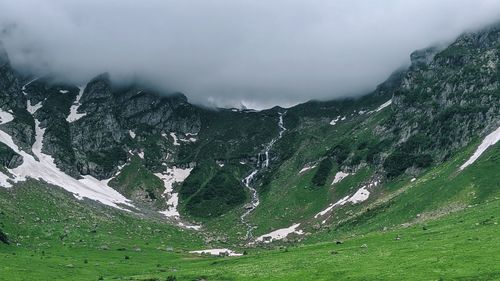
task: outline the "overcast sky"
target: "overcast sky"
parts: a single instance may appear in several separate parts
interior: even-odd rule
[[[134,76],[148,80],[166,89],[184,92],[192,102],[222,105],[237,105],[241,103],[260,108],[277,104],[285,106],[313,99],[327,99],[363,93],[373,88],[397,68],[408,63],[411,51],[436,43],[448,42],[465,30],[471,29],[500,20],[500,0],[233,0],[0,0],[0,38],[4,43],[15,67],[39,74],[50,73],[81,83],[102,72],[108,71],[117,80],[123,81]]]

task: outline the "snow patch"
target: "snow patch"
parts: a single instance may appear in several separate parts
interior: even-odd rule
[[[77,96],[75,101],[71,107],[70,108],[70,113],[66,119],[69,123],[75,122],[76,121],[85,116],[86,116],[86,113],[78,113],[78,109],[80,105],[80,100],[84,92],[86,85],[84,86],[79,87],[80,90],[78,95]]]
[[[60,90],[59,92],[63,94],[65,94],[69,92],[68,90]]]
[[[471,157],[462,165],[461,165],[459,169],[462,170],[466,168],[468,166],[474,163],[487,149],[489,147],[496,144],[500,139],[500,127],[497,128],[497,129],[485,137],[482,142]]]
[[[189,137],[189,134],[184,135],[188,138],[183,138],[179,137],[178,140],[182,142],[196,142],[197,140],[197,139],[193,137]]]
[[[286,228],[279,229],[264,235],[260,236],[255,240],[259,242],[269,243],[273,241],[280,240],[281,240],[285,238],[289,235],[293,233],[300,235],[304,233],[302,230],[297,230],[300,225],[300,223],[298,223]]]
[[[380,183],[377,181],[375,181],[370,183],[363,186],[359,189],[351,196],[347,196],[341,199],[335,203],[328,206],[327,208],[320,212],[315,215],[314,218],[319,218],[317,217],[323,216],[329,212],[335,207],[338,206],[342,206],[348,203],[355,204],[360,203],[365,201],[369,198],[370,194],[368,188],[371,188],[376,186]]]
[[[11,178],[2,172],[0,170],[0,186],[7,188],[12,187],[12,184],[7,180],[11,180]]]
[[[18,167],[8,171],[13,175],[13,182],[20,182],[30,178],[41,180],[53,185],[59,186],[71,193],[78,199],[86,198],[97,201],[103,204],[124,210],[120,205],[125,205],[130,207],[134,207],[128,199],[107,185],[109,180],[100,180],[96,179],[91,176],[84,176],[83,179],[78,180],[66,174],[57,167],[52,156],[42,153],[43,136],[46,129],[40,128],[40,122],[35,119],[35,128],[36,135],[32,150],[38,159],[37,160],[31,155],[21,150],[13,141],[12,137],[0,129],[0,141],[7,145],[17,153],[23,157],[23,164]],[[6,114],[0,110],[0,117]],[[2,125],[6,121],[2,118]]]
[[[138,154],[138,156],[142,159],[144,159],[144,151],[140,151]]]
[[[134,139],[135,139],[136,135],[135,132],[134,132],[131,130],[128,131],[131,138]]]
[[[203,250],[191,251],[188,253],[199,254],[204,254],[216,256],[224,255],[227,256],[242,256],[242,254],[238,253],[236,253],[233,251],[232,250],[223,248],[224,249],[209,249]]]
[[[42,102],[40,102],[36,104],[33,106],[32,106],[30,101],[28,99],[27,104],[27,111],[31,114],[33,115],[36,111],[42,107]]]
[[[345,173],[341,171],[337,172],[331,185],[333,185],[341,181],[346,177],[350,175],[349,173]]]
[[[305,165],[299,172],[299,174],[301,174],[307,171],[316,167],[318,165],[314,164],[312,165]]]
[[[173,193],[174,183],[181,183],[191,174],[192,168],[183,169],[175,167],[171,167],[173,168],[168,168],[166,172],[160,173],[155,173],[155,177],[156,176],[161,179],[164,183],[165,190],[163,194],[167,199],[167,209],[163,211],[159,212],[167,217],[179,218],[180,215],[177,209],[178,205],[178,193],[174,192]]]
[[[376,112],[378,112],[382,110],[392,104],[392,99],[389,100],[378,107],[375,111]]]
[[[352,203],[355,204],[365,201],[369,198],[370,192],[368,191],[366,186],[364,186],[358,190],[354,195],[347,200],[347,201]]]
[[[180,146],[180,142],[179,144],[178,139],[174,132],[171,132],[170,135],[173,139],[173,145],[178,146]]]
[[[334,124],[335,126],[340,119],[340,116],[337,116],[336,118],[332,120],[329,124],[333,126]]]
[[[322,211],[318,213],[313,217],[316,218],[317,218],[324,215],[330,211],[332,209],[337,206],[341,206],[347,203],[347,201],[349,198],[349,196],[347,196],[336,202],[337,203],[332,204]]]
[[[0,124],[5,124],[11,122],[14,118],[14,117],[11,113],[4,111],[0,109]]]

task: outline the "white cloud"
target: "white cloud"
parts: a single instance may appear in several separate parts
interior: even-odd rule
[[[463,31],[499,20],[500,0],[382,0],[378,1],[344,0],[269,0],[265,1],[245,0],[146,0],[142,1],[124,0],[0,0],[0,23],[3,30],[1,36],[16,67],[40,73],[50,72],[81,83],[101,72],[108,71],[118,79],[134,76],[149,80],[163,87],[184,92],[192,100],[203,103],[210,100],[220,104],[238,104],[242,102],[253,105],[289,104],[312,99],[329,99],[341,96],[358,94],[372,88],[388,76],[394,69],[408,62],[410,52],[437,42],[451,40]]]

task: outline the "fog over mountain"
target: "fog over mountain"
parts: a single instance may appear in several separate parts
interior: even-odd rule
[[[244,104],[249,107],[262,108],[277,104],[285,106],[313,99],[326,99],[361,94],[373,88],[397,68],[408,63],[410,53],[415,49],[448,42],[464,31],[474,29],[500,20],[500,0],[420,0],[402,1],[320,0],[316,1],[282,0],[256,1],[244,0],[184,1],[158,0],[136,1],[128,0],[86,1],[50,0],[0,0],[0,36],[15,67],[24,72],[42,75],[50,73],[73,82],[82,83],[100,73],[108,71],[117,82],[138,78],[153,83],[166,90],[184,92],[192,102],[225,106]]]

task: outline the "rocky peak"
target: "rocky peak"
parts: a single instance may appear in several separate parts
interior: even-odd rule
[[[439,49],[436,47],[429,47],[431,48],[426,48],[418,50],[413,52],[410,56],[412,67],[418,67],[422,66],[427,65],[433,60],[435,55],[437,54]]]
[[[110,78],[108,73],[103,73],[92,79],[87,85],[82,96],[80,101],[82,104],[89,103],[95,103],[100,100],[104,100],[108,99],[112,97],[112,90]]]

